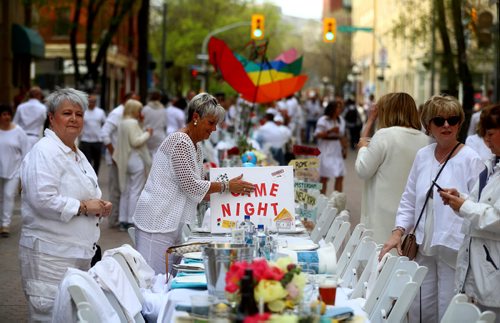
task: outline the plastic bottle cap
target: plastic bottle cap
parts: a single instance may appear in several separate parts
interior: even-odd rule
[[[245,220],[249,219],[248,220],[250,219],[250,215],[245,215],[244,218]]]
[[[258,224],[257,228],[260,229],[264,229],[264,225],[262,224]]]

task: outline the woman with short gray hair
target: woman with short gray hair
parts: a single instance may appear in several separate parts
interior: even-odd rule
[[[70,88],[58,89],[47,97],[48,116],[51,127],[45,130],[44,137],[37,142],[23,160],[20,171],[22,188],[22,202],[21,211],[23,222],[20,239],[19,254],[23,289],[28,302],[30,321],[50,321],[57,289],[67,269],[71,267],[86,271],[90,268],[91,260],[96,252],[100,232],[99,225],[102,219],[110,214],[112,204],[101,199],[101,193],[95,172],[83,153],[75,146],[75,141],[82,132],[84,112],[88,105],[86,93]]]
[[[242,180],[242,175],[225,182],[211,182],[203,178],[203,159],[201,145],[201,141],[206,140],[224,118],[225,111],[211,94],[202,93],[195,96],[188,104],[188,121],[186,126],[178,131],[171,134],[166,138],[157,150],[148,179],[138,201],[134,217],[134,223],[136,227],[136,247],[156,273],[166,273],[165,251],[172,246],[181,243],[181,236],[182,228],[185,223],[191,223],[195,216],[198,203],[207,198],[213,193],[251,193],[254,189],[253,184]],[[178,259],[169,259],[169,268]]]

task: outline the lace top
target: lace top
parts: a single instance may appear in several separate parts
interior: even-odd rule
[[[177,230],[180,223],[190,223],[194,217],[197,205],[203,198],[209,190],[210,182],[202,179],[203,167],[203,160],[200,142],[195,146],[187,134],[180,132],[174,132],[161,144],[154,158],[152,168],[144,188],[138,201],[134,219],[135,225],[143,231],[153,233],[165,233]]]

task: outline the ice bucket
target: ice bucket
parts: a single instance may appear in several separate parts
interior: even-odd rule
[[[220,299],[225,299],[225,277],[227,272],[232,264],[237,261],[244,261],[251,262],[253,259],[254,251],[254,247],[243,244],[219,243],[211,243],[202,247],[203,260],[207,282],[208,293]]]

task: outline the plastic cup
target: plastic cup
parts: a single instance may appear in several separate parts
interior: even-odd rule
[[[321,279],[319,285],[319,293],[323,302],[328,305],[335,305],[336,292],[337,286],[337,278],[334,276],[328,276]]]
[[[206,294],[208,295],[194,295],[190,296],[191,302],[191,313],[193,316],[202,317],[208,317],[209,313],[209,310],[215,299],[213,296]]]

